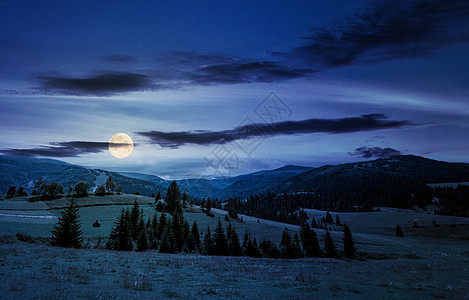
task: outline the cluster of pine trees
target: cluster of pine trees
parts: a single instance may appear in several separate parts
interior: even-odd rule
[[[465,185],[459,185],[455,188],[449,187],[440,187],[434,188],[435,197],[438,199],[438,203],[439,209],[435,211],[435,213],[445,215],[450,215],[464,217],[469,217],[469,186]]]
[[[208,227],[205,233],[200,232],[196,221],[190,226],[184,217],[178,186],[175,182],[168,189],[166,200],[166,211],[160,213],[156,212],[145,223],[143,213],[136,200],[131,209],[123,209],[116,221],[109,236],[107,243],[107,249],[127,251],[135,250],[139,251],[156,250],[162,253],[199,253],[207,255],[242,256],[276,258],[325,257],[339,257],[333,241],[327,230],[324,243],[324,250],[320,249],[318,236],[305,220],[302,224],[299,236],[296,232],[292,237],[286,228],[282,234],[281,242],[279,246],[269,240],[265,239],[259,242],[249,232],[245,233],[241,243],[238,235],[230,221],[225,230],[220,219],[212,235],[210,227]],[[80,227],[79,212],[77,204],[74,198],[70,198],[68,203],[52,233],[52,245],[79,248],[84,244]],[[347,257],[354,258],[356,250],[350,230],[345,223],[344,228],[344,252]],[[328,214],[328,221],[333,218]],[[317,226],[314,219],[313,227]]]

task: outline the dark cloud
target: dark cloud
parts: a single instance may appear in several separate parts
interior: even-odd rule
[[[253,61],[249,62],[235,62],[203,66],[188,75],[193,84],[208,85],[218,83],[243,83],[266,82],[274,82],[308,76],[314,72],[308,69],[289,67],[277,62],[267,61]]]
[[[150,138],[152,143],[165,147],[175,148],[187,144],[207,145],[212,144],[222,144],[237,140],[253,138],[263,136],[289,135],[313,133],[330,133],[334,134],[376,130],[402,127],[411,124],[407,121],[399,121],[387,120],[387,116],[382,114],[371,114],[358,117],[354,117],[337,119],[311,119],[300,121],[287,121],[270,124],[265,123],[259,124],[252,123],[240,126],[232,130],[216,131],[204,131],[164,132],[160,131],[138,132],[137,134]]]
[[[294,59],[301,59],[311,65],[325,68],[364,63],[373,63],[379,61],[426,56],[430,55],[435,50],[447,47],[453,44],[469,41],[467,30],[469,26],[469,0],[418,0],[416,1],[380,1],[369,6],[366,10],[351,17],[347,21],[334,24],[328,27],[314,29],[310,35],[304,37],[306,44],[293,49],[287,56]]]
[[[385,158],[401,154],[401,152],[395,149],[387,147],[388,148],[374,147],[367,147],[366,146],[358,148],[353,152],[348,153],[349,155],[362,157],[363,158]]]
[[[32,157],[40,156],[51,157],[74,157],[78,156],[82,154],[94,153],[98,153],[107,150],[109,146],[109,142],[100,142],[78,141],[72,141],[70,142],[58,142],[52,143],[48,146],[42,146],[34,148],[26,149],[8,149],[0,150],[0,153],[11,155],[27,156]],[[126,147],[126,144],[119,144],[113,143],[112,146],[117,147]]]
[[[415,0],[413,1],[375,1],[363,11],[329,26],[316,28],[303,38],[303,44],[299,46],[283,52],[267,51],[268,59],[252,59],[233,56],[221,53],[203,54],[191,52],[176,51],[162,54],[155,60],[149,63],[149,67],[145,74],[125,72],[107,72],[82,78],[58,76],[38,76],[41,85],[40,92],[51,93],[103,96],[133,91],[148,90],[177,89],[189,86],[267,82],[277,82],[300,78],[309,77],[315,73],[336,67],[432,55],[434,51],[459,43],[469,42],[469,35],[466,30],[469,26],[469,0]],[[130,67],[137,59],[132,56],[115,54],[102,57],[104,60],[123,63]]]
[[[41,89],[47,92],[55,92],[64,94],[85,95],[95,95],[102,96],[125,92],[141,90],[150,88],[151,84],[150,78],[146,75],[126,72],[108,72],[84,78],[75,78],[55,76],[41,76],[37,77],[41,84]]]
[[[137,60],[135,56],[125,55],[113,54],[115,55],[111,55],[103,56],[102,59],[106,61],[115,62],[130,62],[135,61]]]

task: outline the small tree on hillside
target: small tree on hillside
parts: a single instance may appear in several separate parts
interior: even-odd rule
[[[343,237],[344,249],[344,250],[346,257],[351,259],[355,258],[356,250],[352,236],[351,232],[346,222],[344,225]]]
[[[194,222],[191,229],[192,237],[193,235],[196,250],[200,251],[200,234],[198,228],[198,226],[196,222]]]
[[[51,244],[55,246],[68,247],[77,248],[81,248],[83,241],[82,237],[82,233],[80,229],[81,226],[78,213],[79,211],[77,204],[72,197],[68,202],[67,206],[62,212],[58,222],[54,227],[54,229],[52,232],[52,237]]]
[[[111,231],[107,245],[108,248],[112,250],[118,250],[129,251],[133,249],[132,237],[130,227],[130,215],[128,210],[123,209],[119,218],[118,218]]]
[[[326,257],[337,258],[338,256],[334,243],[330,235],[329,231],[326,231],[325,244],[325,253]]]
[[[161,200],[162,199],[160,191],[159,190],[155,198],[155,204],[157,204],[159,200]]]
[[[122,187],[123,186],[119,185],[117,187],[116,193],[117,191],[117,195],[120,195],[122,192]]]
[[[28,194],[24,187],[22,186],[20,186],[17,191],[17,195],[20,196],[27,196]]]
[[[8,189],[6,198],[12,198],[16,196],[16,186],[12,186]]]
[[[84,182],[82,181],[78,183],[74,186],[75,195],[77,198],[83,197],[87,197],[90,186],[88,182]]]
[[[216,255],[228,255],[228,245],[226,237],[220,218],[219,217],[218,222],[217,227],[216,227],[213,239],[214,241],[213,254]]]
[[[338,215],[336,215],[336,222],[335,220],[336,225],[341,225],[341,223]]]
[[[182,208],[179,188],[177,182],[174,180],[169,186],[166,194],[165,201],[167,205],[166,208],[168,212],[172,214],[177,211],[178,212],[182,212]]]
[[[132,239],[135,241],[136,241],[139,235],[139,226],[140,214],[139,205],[136,200],[135,200],[132,208],[130,214],[130,227],[132,235]]]
[[[106,190],[110,193],[113,193],[115,188],[116,188],[116,186],[111,176],[109,176],[106,181],[105,186]]]
[[[210,198],[207,198],[207,200],[205,204],[205,209],[208,211],[206,212],[210,212],[212,207],[212,202]]]
[[[401,227],[399,226],[401,225],[397,225],[395,230],[397,238],[398,237],[404,237],[404,234]]]
[[[96,189],[95,191],[95,195],[100,196],[104,196],[106,192],[106,190],[104,186],[105,185],[99,185]]]
[[[325,223],[331,224],[335,223],[334,222],[330,213],[328,212],[327,211],[325,219]]]

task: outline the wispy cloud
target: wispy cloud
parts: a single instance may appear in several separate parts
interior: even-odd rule
[[[176,89],[189,86],[267,82],[277,82],[306,77],[331,68],[399,59],[429,56],[437,50],[459,43],[469,42],[469,35],[466,30],[469,26],[469,2],[465,0],[416,0],[412,1],[384,1],[374,2],[361,11],[345,19],[326,26],[315,28],[303,37],[300,45],[283,52],[270,51],[267,57],[261,59],[236,57],[221,53],[207,54],[177,51],[163,54],[149,63],[146,72],[103,72],[85,77],[67,76],[39,76],[40,92],[49,93],[106,96],[118,93],[145,90]],[[130,69],[138,59],[133,56],[114,54],[102,57],[102,59],[119,64],[123,63]]]
[[[350,152],[349,155],[356,156],[364,158],[383,158],[399,155],[402,153],[400,151],[392,148],[386,147],[388,148],[374,147],[368,147],[364,146],[364,147],[357,148],[354,152]]]
[[[142,74],[123,72],[106,72],[86,77],[76,78],[61,76],[46,76],[42,75],[37,77],[41,85],[40,89],[50,92],[54,92],[66,94],[81,95],[101,95],[103,96],[112,94],[146,89],[150,88],[151,84],[149,76]]]
[[[304,36],[305,44],[295,48],[287,55],[294,59],[300,59],[307,62],[311,65],[327,68],[355,64],[372,63],[380,61],[432,55],[433,51],[458,43],[469,42],[469,37],[467,30],[469,23],[469,2],[465,0],[418,0],[414,1],[381,1],[372,4],[365,10],[350,17],[344,22],[339,22],[327,27],[322,27],[312,30],[311,34]]]
[[[311,119],[299,121],[288,121],[269,124],[264,123],[260,124],[253,124],[241,126],[232,130],[214,131],[193,131],[171,132],[154,131],[138,132],[137,134],[150,138],[152,143],[165,147],[175,148],[187,144],[207,145],[214,144],[222,144],[241,139],[247,139],[262,136],[290,135],[314,133],[329,133],[333,134],[396,128],[402,127],[411,124],[407,121],[388,120],[388,116],[381,114],[371,114],[358,117],[354,117],[337,119]]]
[[[68,142],[55,142],[51,143],[47,146],[42,146],[33,148],[25,149],[6,149],[0,150],[0,154],[1,153],[8,155],[13,155],[35,157],[39,156],[48,157],[75,157],[83,154],[94,153],[98,153],[103,151],[108,150],[110,143],[106,142],[73,141]],[[112,147],[127,147],[127,144],[112,143]]]

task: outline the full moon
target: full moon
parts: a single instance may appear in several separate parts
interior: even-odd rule
[[[127,157],[132,153],[134,146],[132,139],[126,134],[122,133],[118,133],[114,135],[110,138],[109,145],[109,150],[112,155],[117,158],[125,158]]]

